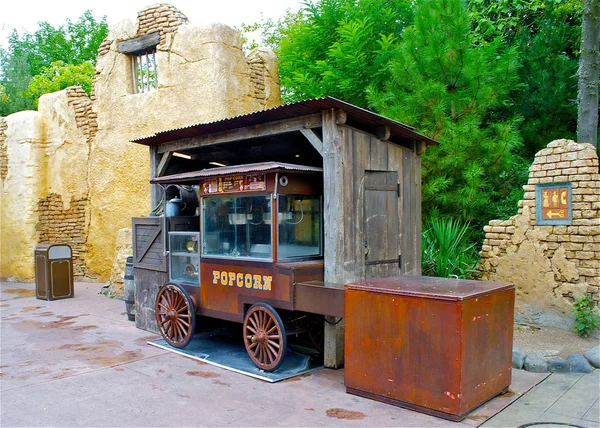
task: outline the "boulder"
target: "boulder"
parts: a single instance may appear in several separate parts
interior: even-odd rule
[[[569,361],[565,359],[559,358],[555,358],[548,362],[548,369],[550,372],[557,373],[566,373],[571,371],[571,369]]]
[[[546,361],[545,356],[541,353],[535,352],[531,352],[533,353],[528,354],[525,360],[524,364],[525,370],[532,372],[539,373],[544,373],[548,371],[548,365]]]
[[[521,349],[519,348],[513,348],[512,355],[512,367],[519,370],[523,369],[523,368],[527,354]]]
[[[580,354],[570,354],[567,358],[571,365],[571,371],[579,373],[589,373],[593,372],[593,368],[584,356]]]
[[[583,355],[590,364],[592,366],[596,368],[600,368],[600,345],[591,349],[583,354]]]

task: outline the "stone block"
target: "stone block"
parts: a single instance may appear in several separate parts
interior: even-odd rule
[[[581,151],[577,154],[577,158],[580,159],[598,159],[598,154],[592,149],[586,149]]]
[[[583,200],[584,201],[592,202],[596,202],[600,201],[600,195],[596,194],[584,194],[583,196],[582,194]],[[590,190],[592,190],[591,188]]]
[[[512,353],[512,367],[519,370],[523,369],[523,368],[527,355],[522,349],[518,348],[513,348]]]
[[[598,226],[579,226],[578,229],[578,233],[582,235],[597,235],[600,233],[598,229]]]
[[[562,160],[561,157],[563,155],[558,154],[554,154],[546,157],[545,163],[554,163],[559,162]],[[571,160],[569,159],[564,159],[567,160]]]
[[[590,174],[579,174],[571,176],[571,180],[574,181],[590,181],[592,178]]]
[[[571,366],[571,371],[578,373],[593,373],[593,368],[588,361],[583,355],[579,354],[570,354],[567,358]]]
[[[578,169],[576,168],[566,168],[561,170],[563,175],[567,176],[574,175],[578,174]]]
[[[566,175],[564,171],[564,170],[557,169],[553,170],[548,170],[546,175],[554,177],[557,182],[563,181],[567,181]]]
[[[556,169],[556,163],[552,162],[553,163],[549,163],[543,164],[541,169],[544,170],[551,170]]]
[[[504,233],[506,232],[506,228],[503,226],[493,226],[491,232],[496,233]]]
[[[483,229],[484,231],[485,232],[492,232],[492,226],[487,225],[486,226],[485,225]]]
[[[554,182],[554,181],[553,177],[542,177],[538,180],[540,180],[540,183],[550,183]],[[558,180],[557,181],[558,183]]]
[[[573,166],[571,161],[566,161],[562,162],[557,162],[556,164],[556,168],[559,169],[570,168]],[[582,166],[584,166],[583,164]]]
[[[600,345],[589,350],[583,354],[584,358],[588,361],[590,365],[596,368],[600,368]]]
[[[545,177],[547,176],[547,172],[545,171],[533,171],[531,175],[532,177],[537,178]]]
[[[578,154],[573,152],[568,152],[570,153],[564,153],[560,155],[560,161],[570,161],[577,160],[578,158]]]
[[[594,268],[585,268],[579,267],[578,271],[580,275],[584,276],[588,276],[593,277],[597,275],[598,274],[598,270]]]

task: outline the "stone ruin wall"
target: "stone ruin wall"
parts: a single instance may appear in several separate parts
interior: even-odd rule
[[[38,243],[69,243],[73,250],[74,276],[81,278],[86,275],[85,262],[87,227],[87,181],[85,175],[90,148],[96,125],[89,98],[81,88],[69,88],[52,94],[47,94],[40,98],[38,111],[25,111],[0,119],[0,145],[3,156],[0,160],[0,185],[2,201],[0,244],[0,273],[3,278],[32,279],[34,266],[33,251]]]
[[[192,26],[186,17],[171,5],[157,4],[139,12],[137,21],[127,20],[114,26],[99,48],[92,95],[89,99],[83,90],[75,87],[41,97],[38,112],[20,112],[0,119],[0,186],[2,190],[2,259],[0,263],[0,278],[33,279],[33,249],[37,243],[61,241],[73,245],[77,275],[100,280],[121,279],[127,250],[127,232],[118,230],[131,227],[131,217],[149,214],[149,153],[146,147],[133,144],[128,141],[163,131],[221,119],[281,105],[276,58],[269,49],[255,49],[246,58],[243,54],[239,32],[221,24]],[[134,94],[130,55],[118,53],[118,43],[158,30],[161,37],[157,49],[158,89],[146,93]],[[27,213],[25,222],[21,219],[23,211]]]
[[[507,220],[492,220],[484,229],[486,234],[481,253],[480,269],[484,280],[511,282],[516,285],[516,321],[570,329],[574,327],[574,317],[571,313],[574,301],[589,293],[595,302],[600,303],[600,180],[598,154],[591,144],[579,144],[569,140],[558,140],[552,142],[544,149],[537,153],[531,166],[528,183],[524,187],[524,199],[519,202],[518,214]],[[572,225],[536,225],[536,185],[544,183],[563,183],[570,182],[572,187]]]

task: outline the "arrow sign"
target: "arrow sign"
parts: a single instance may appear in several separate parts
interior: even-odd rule
[[[564,210],[555,211],[549,210],[548,210],[546,214],[547,217],[551,219],[554,217],[564,218]]]

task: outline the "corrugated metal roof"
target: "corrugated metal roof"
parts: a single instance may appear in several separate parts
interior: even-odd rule
[[[211,168],[155,178],[149,181],[154,184],[158,183],[163,184],[190,182],[203,177],[229,175],[232,174],[243,174],[252,172],[283,171],[323,172],[322,168],[278,162],[262,162],[264,163],[249,164]]]
[[[198,124],[176,129],[161,132],[145,137],[130,141],[150,146],[161,143],[186,138],[266,123],[279,120],[317,113],[330,108],[344,109],[349,120],[355,124],[362,125],[366,127],[389,126],[391,133],[390,140],[413,141],[422,141],[429,145],[438,145],[438,142],[417,132],[409,126],[353,105],[331,97],[326,97],[287,104],[269,109],[212,122]]]

